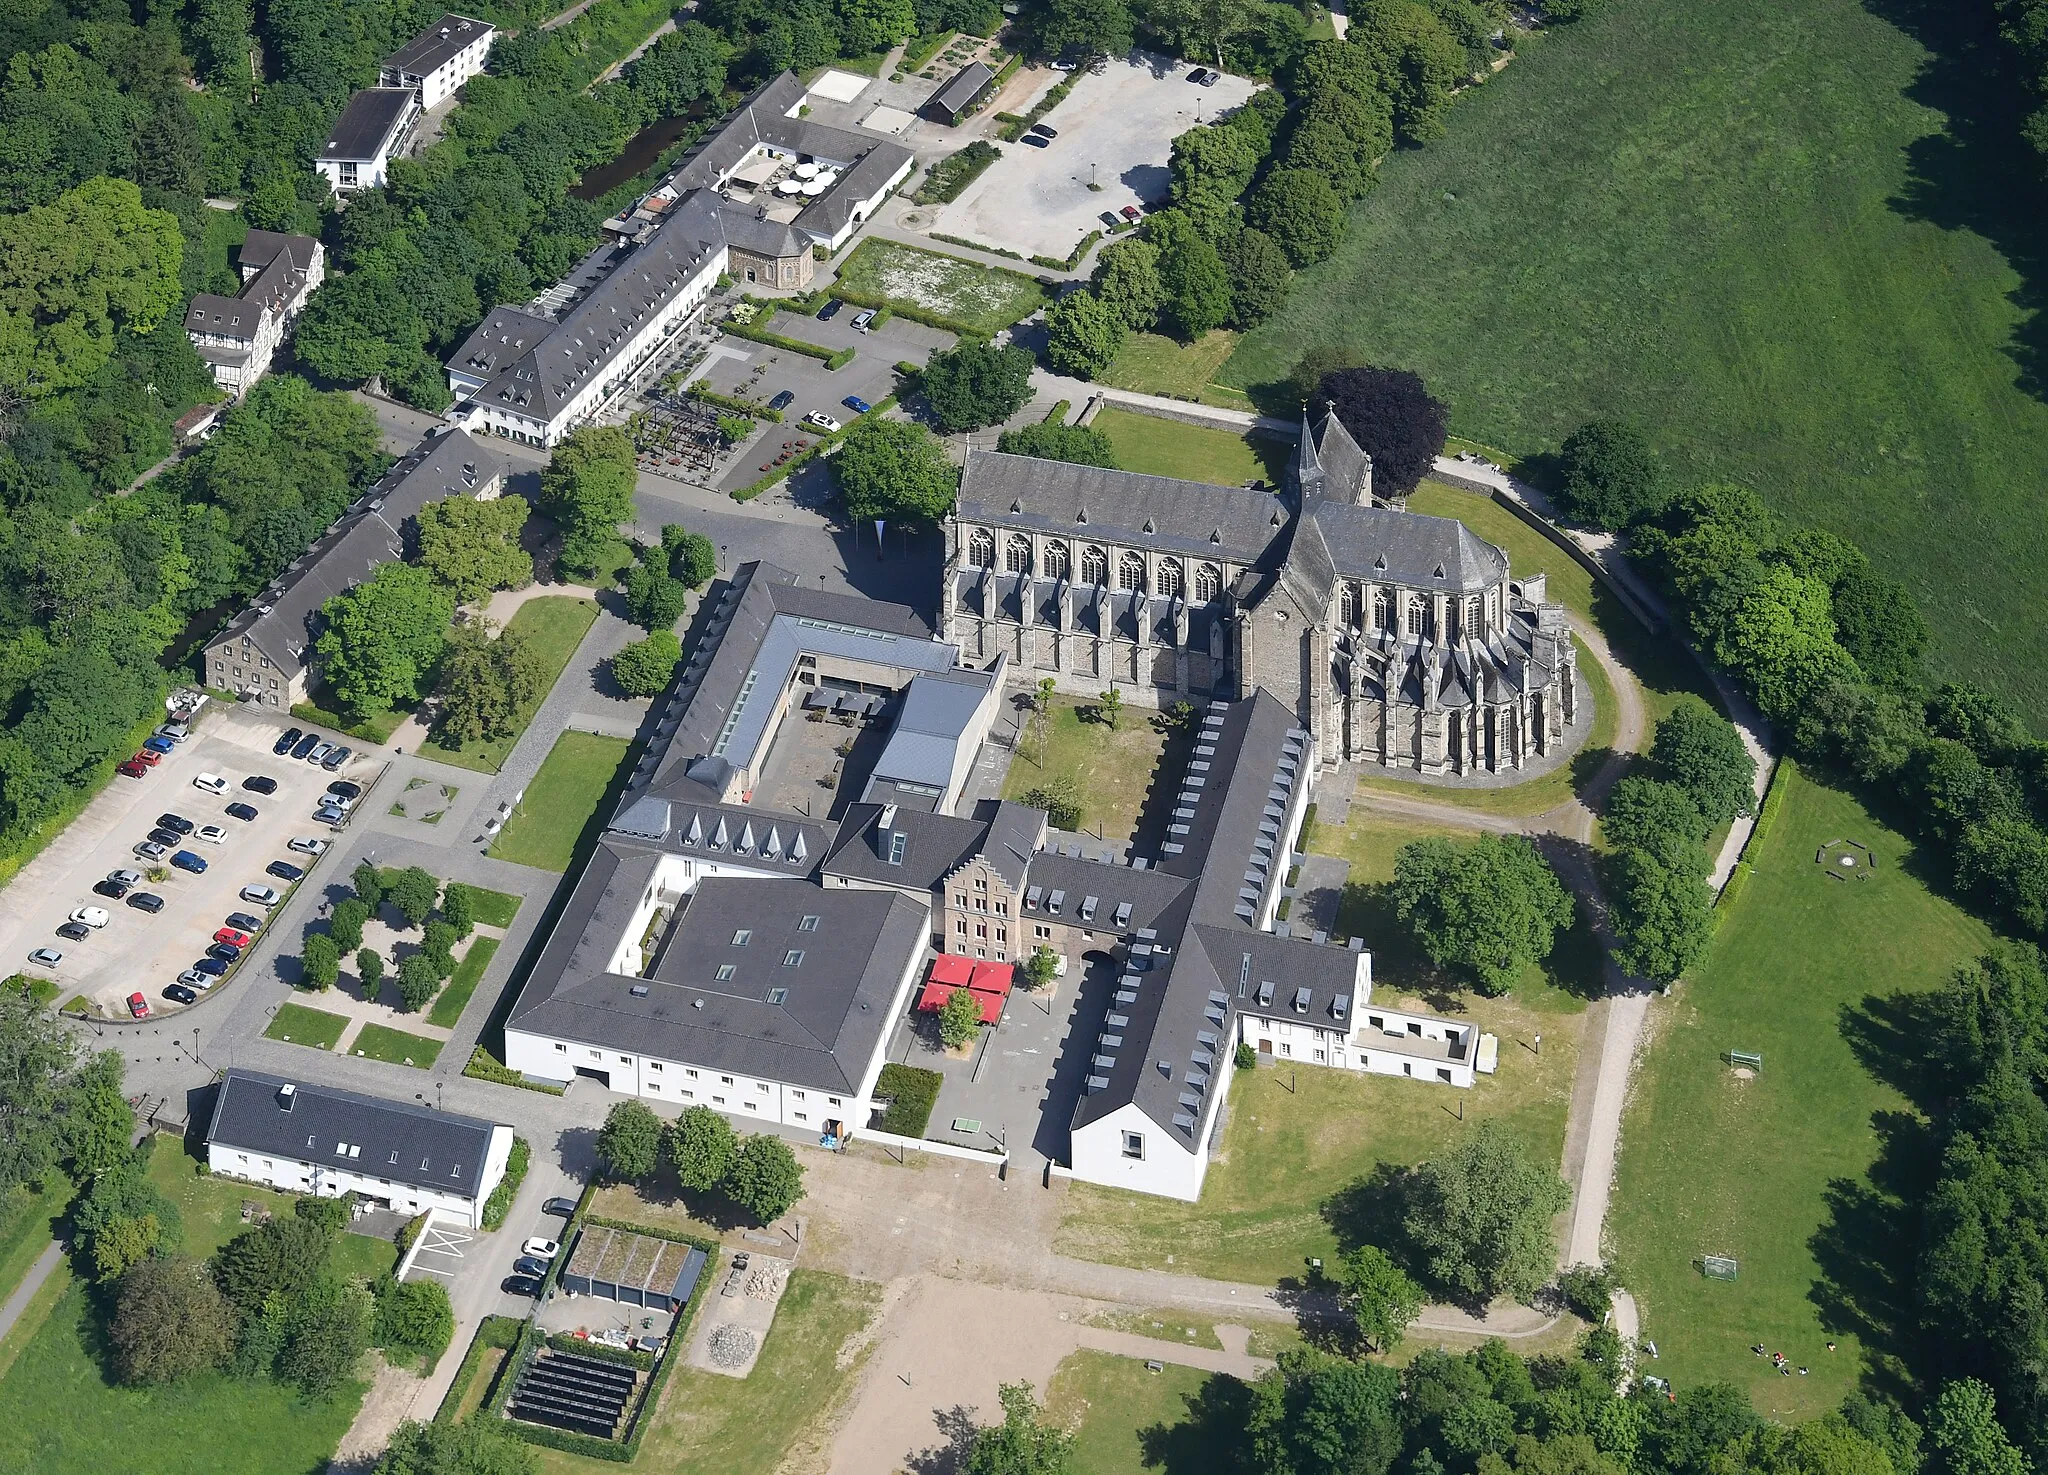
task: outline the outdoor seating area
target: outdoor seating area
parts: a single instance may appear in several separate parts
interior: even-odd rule
[[[975,960],[954,954],[941,954],[933,960],[917,1004],[918,1011],[936,1012],[944,1008],[955,992],[963,988],[968,989],[981,1007],[981,1023],[991,1025],[998,1023],[1014,982],[1015,965],[1007,962]]]
[[[856,718],[873,717],[879,714],[887,703],[885,694],[848,690],[819,686],[808,691],[802,704],[806,711]]]

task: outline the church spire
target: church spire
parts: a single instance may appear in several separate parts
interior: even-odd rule
[[[1324,476],[1308,409],[1304,406],[1301,419],[1299,442],[1292,469],[1297,488],[1304,499],[1320,495]]]

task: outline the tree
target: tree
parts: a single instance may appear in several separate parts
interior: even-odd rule
[[[356,954],[355,960],[357,972],[366,998],[374,1001],[380,991],[383,979],[384,963],[382,955],[373,948],[363,947]]]
[[[73,1176],[84,1181],[128,1163],[135,1132],[135,1112],[126,1098],[123,1083],[123,1065],[119,1052],[108,1050],[91,1055],[77,1074],[69,1091],[70,1103],[65,1122],[65,1149],[70,1159]]]
[[[181,1237],[180,1215],[176,1207],[146,1177],[150,1146],[146,1143],[128,1152],[91,1180],[73,1212],[74,1245],[98,1284],[110,1285],[145,1259],[174,1251]]]
[[[644,564],[636,564],[626,572],[624,583],[628,613],[634,623],[650,631],[669,631],[686,615],[688,603],[688,587],[669,575],[665,567],[650,568]]]
[[[665,1134],[664,1147],[683,1188],[705,1193],[723,1184],[741,1153],[738,1139],[726,1117],[706,1106],[694,1106],[687,1108]]]
[[[1436,964],[1466,969],[1476,976],[1483,991],[1495,995],[1511,988],[1525,965],[1548,957],[1557,932],[1570,926],[1576,910],[1570,896],[1528,839],[1517,836],[1481,836],[1466,844],[1436,837],[1405,844],[1396,855],[1392,890],[1397,912]]]
[[[1294,117],[1281,158],[1285,169],[1313,171],[1323,177],[1346,203],[1368,193],[1375,183],[1374,164],[1392,148],[1393,125],[1389,101],[1377,92],[1362,97],[1335,89],[1319,89],[1311,93]]]
[[[1946,1383],[1935,1405],[1928,1431],[1944,1475],[2028,1475],[2031,1466],[2025,1456],[2015,1448],[1997,1419],[1993,1392],[1986,1384],[1971,1377]]]
[[[467,938],[472,934],[475,924],[473,893],[468,886],[451,882],[444,889],[440,904],[442,917],[458,939]]]
[[[1158,271],[1161,285],[1161,315],[1167,326],[1184,340],[1191,341],[1228,320],[1231,312],[1230,280],[1213,242],[1197,232],[1185,214],[1170,210],[1153,215],[1146,223],[1146,237],[1159,251]]]
[[[681,659],[681,644],[670,629],[656,629],[643,639],[629,644],[619,650],[610,660],[614,680],[629,697],[654,697],[667,688]]]
[[[1406,496],[1427,473],[1446,442],[1448,407],[1429,395],[1420,377],[1409,371],[1379,366],[1331,372],[1322,382],[1321,394],[1349,433],[1373,460],[1375,494],[1384,497]]]
[[[323,993],[333,987],[338,977],[339,953],[335,939],[331,935],[317,932],[307,935],[302,946],[301,971],[304,985]]]
[[[440,1281],[430,1279],[412,1282],[386,1281],[376,1288],[373,1333],[374,1345],[422,1354],[430,1363],[447,1348],[453,1336],[455,1319],[447,1289]]]
[[[1248,226],[1236,232],[1219,250],[1232,283],[1232,326],[1248,330],[1264,322],[1284,304],[1290,287],[1292,271],[1287,256],[1274,239],[1259,229]]]
[[[1026,989],[1034,991],[1052,983],[1057,976],[1058,966],[1058,957],[1048,945],[1038,944],[1029,958],[1017,968],[1017,982]]]
[[[717,571],[717,550],[709,537],[689,531],[679,524],[664,524],[661,530],[661,542],[669,560],[669,572],[691,589],[700,588],[714,577]]]
[[[1247,1468],[1259,1475],[1385,1475],[1401,1448],[1401,1376],[1386,1366],[1333,1356],[1306,1346],[1283,1350],[1276,1366],[1254,1383],[1242,1420],[1249,1456]],[[1428,1468],[1419,1459],[1412,1468],[1420,1475]]]
[[[445,979],[451,975],[454,969],[452,947],[459,938],[455,928],[445,920],[437,919],[426,923],[422,952],[433,961],[440,978]]]
[[[1105,370],[1121,350],[1126,327],[1118,313],[1089,290],[1075,290],[1047,308],[1048,358],[1053,370],[1090,381]]]
[[[780,1218],[805,1196],[802,1168],[788,1144],[776,1137],[758,1135],[748,1138],[725,1182],[725,1193],[764,1226]]]
[[[54,201],[0,217],[0,386],[36,398],[86,384],[110,361],[120,334],[148,335],[179,301],[183,241],[176,215],[144,206],[138,186],[128,180],[98,177],[63,192]]]
[[[354,951],[361,946],[364,928],[370,917],[369,908],[358,898],[351,896],[336,904],[329,919],[329,934],[338,950],[344,952]]]
[[[474,618],[454,627],[440,661],[437,691],[441,704],[436,729],[437,739],[457,750],[471,743],[509,736],[519,724],[520,716],[544,695],[550,675],[545,659],[520,630],[508,628],[494,637],[488,621]]]
[[[716,95],[723,89],[733,48],[723,35],[697,19],[684,22],[626,68],[627,83],[643,100],[650,118],[683,115],[694,101]]]
[[[35,1185],[56,1165],[62,1152],[70,1083],[78,1065],[78,1044],[52,1012],[38,1005],[26,992],[0,991],[0,1185]]]
[[[294,353],[323,380],[336,384],[354,384],[380,377],[405,375],[423,354],[429,330],[417,304],[391,270],[374,268],[327,279],[312,295],[293,330]]]
[[[403,1421],[394,1431],[372,1475],[535,1475],[538,1463],[530,1445],[496,1431],[489,1420],[469,1419],[459,1423]]]
[[[1377,1352],[1385,1353],[1397,1346],[1425,1300],[1420,1287],[1377,1246],[1362,1245],[1347,1253],[1341,1261],[1337,1277],[1344,1290],[1346,1308],[1352,1316],[1360,1336]]]
[[[1127,237],[1104,247],[1098,256],[1091,278],[1092,289],[1099,301],[1126,329],[1139,330],[1150,327],[1158,313],[1162,291],[1158,271],[1159,250],[1146,239]]]
[[[1901,582],[1876,573],[1865,563],[1846,568],[1831,587],[1831,606],[1838,640],[1873,683],[1901,690],[1913,689],[1930,631],[1907,589]]]
[[[167,1383],[223,1366],[232,1351],[234,1336],[233,1312],[201,1262],[187,1255],[143,1260],[120,1279],[109,1337],[113,1349],[116,1373],[124,1384]]]
[[[391,876],[387,899],[413,928],[421,926],[434,908],[440,892],[440,883],[433,874],[418,866],[409,866]]]
[[[838,10],[841,26],[841,43],[845,56],[859,56],[888,51],[895,43],[915,34],[917,25],[916,14],[911,0],[840,0]]]
[[[1038,18],[1037,40],[1040,51],[1049,56],[1071,55],[1083,59],[1105,56],[1122,56],[1131,49],[1134,33],[1133,19],[1126,0],[1048,0]]]
[[[970,989],[964,987],[955,989],[938,1011],[937,1023],[940,1040],[948,1049],[956,1049],[967,1044],[977,1037],[981,1023],[981,1010],[979,1001]]]
[[[478,603],[494,590],[524,588],[533,581],[532,556],[521,546],[520,536],[530,510],[525,500],[513,494],[486,500],[453,494],[422,507],[416,517],[419,534],[419,563],[447,586],[458,604]]]
[[[361,714],[385,710],[400,702],[416,700],[445,645],[454,607],[452,598],[425,569],[401,563],[385,563],[366,582],[325,602],[321,614],[325,627],[315,643],[327,685],[351,711]]]
[[[1712,930],[1711,898],[1706,886],[1708,863],[1703,849],[1692,847],[1669,856],[1633,848],[1617,851],[1606,867],[1610,905],[1610,920],[1615,936],[1614,960],[1625,972],[1657,982],[1675,981],[1704,951]]]
[[[1050,825],[1056,829],[1071,831],[1079,829],[1084,815],[1072,777],[1062,775],[1033,787],[1024,794],[1022,801],[1027,806],[1045,811]]]
[[[1556,1238],[1551,1221],[1569,1202],[1570,1190],[1553,1170],[1533,1160],[1521,1142],[1496,1122],[1488,1120],[1449,1151],[1419,1166],[1404,1220],[1405,1231],[1423,1256],[1430,1276],[1450,1290],[1478,1303],[1506,1293],[1526,1301],[1552,1278],[1556,1256]]]
[[[398,990],[402,1001],[408,1011],[416,1013],[422,1011],[438,991],[442,977],[434,959],[422,952],[409,954],[399,961],[396,974]]]
[[[1341,241],[1344,228],[1344,202],[1322,173],[1306,169],[1294,168],[1273,171],[1247,201],[1247,225],[1264,233],[1277,244],[1294,267],[1304,267],[1327,258]]]
[[[1117,464],[1113,445],[1106,434],[1093,428],[1042,422],[1001,432],[997,447],[1000,452],[1071,463],[1115,469]]]
[[[1113,684],[1099,695],[1100,709],[1106,724],[1112,731],[1118,730],[1124,703],[1120,688]]]
[[[1679,785],[1640,774],[1632,774],[1619,781],[1611,792],[1601,817],[1601,832],[1612,849],[1640,848],[1660,857],[1677,857],[1688,851],[1696,852],[1708,836],[1710,826],[1689,791]]]
[[[932,525],[950,512],[957,493],[959,474],[929,430],[912,422],[865,416],[848,432],[832,462],[848,517],[860,523],[882,520]]]
[[[1660,506],[1661,473],[1655,452],[1641,430],[1625,420],[1597,419],[1581,424],[1564,442],[1559,457],[1558,503],[1568,515],[1597,528],[1624,529],[1654,514]]]
[[[1019,411],[1031,396],[1030,375],[1035,362],[1029,351],[1015,345],[997,348],[987,341],[969,338],[949,350],[933,355],[919,376],[919,386],[937,428],[947,433],[970,430],[1003,422]]]
[[[966,1475],[1066,1475],[1073,1467],[1073,1435],[1045,1418],[1029,1382],[999,1385],[999,1400],[1004,1414],[1003,1423],[977,1429],[968,1450],[964,1468]]]
[[[1226,125],[1209,125],[1187,130],[1173,138],[1170,151],[1171,199],[1176,206],[1184,206],[1190,197],[1203,191],[1221,200],[1234,200],[1249,186],[1263,161],[1251,132]]]
[[[1711,826],[1753,811],[1756,763],[1735,726],[1696,696],[1686,695],[1657,724],[1650,758],[1665,778],[1686,790]]]
[[[618,1103],[611,1108],[597,1136],[596,1147],[607,1176],[617,1182],[638,1182],[654,1172],[660,1154],[663,1128],[661,1121],[644,1103],[635,1100]]]
[[[386,888],[379,868],[371,861],[365,860],[360,862],[352,874],[351,884],[354,895],[363,902],[370,916],[374,917],[380,910],[386,894]]]
[[[541,506],[564,531],[561,559],[567,568],[592,572],[604,548],[616,538],[619,524],[634,518],[633,492],[637,475],[636,455],[630,436],[622,427],[586,425],[576,428],[555,450],[540,479]]]
[[[269,1301],[301,1297],[321,1278],[334,1242],[334,1230],[323,1223],[294,1215],[280,1216],[240,1234],[216,1250],[208,1265],[219,1289],[245,1322],[258,1317]]]
[[[325,1395],[346,1380],[369,1345],[374,1306],[370,1295],[358,1285],[325,1281],[316,1283],[294,1307],[276,1365],[278,1377],[312,1396]]]

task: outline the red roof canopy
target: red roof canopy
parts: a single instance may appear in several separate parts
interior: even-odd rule
[[[934,959],[917,1005],[920,1011],[935,1011],[941,1008],[957,989],[965,986],[980,1002],[982,1023],[993,1024],[1000,1019],[1003,1005],[1014,982],[1015,968],[1011,963],[970,960],[962,955],[942,954]]]

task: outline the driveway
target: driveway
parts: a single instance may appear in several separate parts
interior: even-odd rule
[[[935,230],[1023,252],[1064,259],[1090,230],[1100,229],[1099,214],[1166,200],[1172,137],[1241,105],[1259,86],[1248,79],[1225,76],[1212,88],[1188,83],[1189,66],[1140,52],[1108,64],[1101,73],[1080,75],[1071,94],[1043,120],[1059,134],[1043,150],[1020,143],[999,145],[1003,156],[938,215]]]

